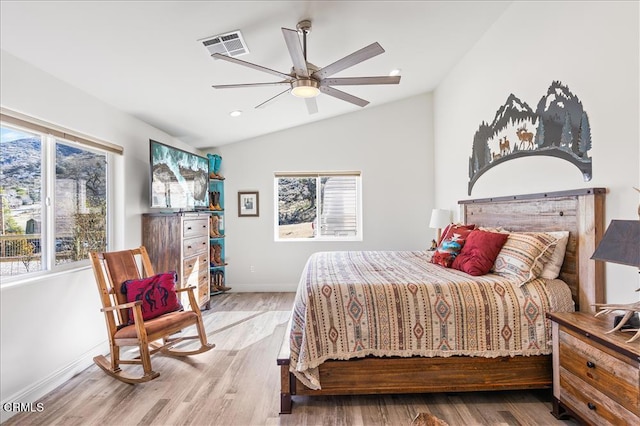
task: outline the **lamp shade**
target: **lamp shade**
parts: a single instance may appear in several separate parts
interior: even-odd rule
[[[591,259],[639,267],[640,268],[640,220],[612,220],[603,237],[591,258]]]
[[[431,228],[443,228],[450,224],[451,211],[444,209],[433,209],[431,215],[429,226]]]

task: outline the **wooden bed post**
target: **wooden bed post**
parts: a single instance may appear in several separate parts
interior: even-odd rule
[[[605,224],[604,217],[604,193],[595,188],[592,194],[578,195],[578,233],[580,237],[578,247],[579,264],[578,277],[580,284],[580,291],[578,297],[576,310],[595,313],[594,303],[604,303],[605,295],[605,278],[604,263],[595,261],[590,259],[594,252],[604,233]]]
[[[277,364],[280,369],[280,380],[281,384],[280,397],[280,414],[290,414],[292,407],[292,398],[291,400],[292,390],[295,394],[295,383],[294,381],[295,377],[289,372],[290,360],[290,352],[289,337],[290,323],[285,330],[285,333],[281,347],[277,360]]]

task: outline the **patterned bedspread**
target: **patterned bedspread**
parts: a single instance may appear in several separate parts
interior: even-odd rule
[[[316,252],[309,258],[301,277],[292,313],[290,342],[291,354],[290,370],[307,386],[313,389],[321,389],[317,366],[329,359],[343,360],[367,356],[444,356],[461,355],[486,357],[551,354],[551,329],[545,314],[551,311],[574,311],[569,287],[561,281],[538,279],[519,287],[505,278],[493,274],[477,277],[429,263],[427,252],[397,251]]]

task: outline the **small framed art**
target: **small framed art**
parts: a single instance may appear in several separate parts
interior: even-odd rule
[[[256,191],[252,192],[238,192],[238,217],[259,217],[259,193]]]

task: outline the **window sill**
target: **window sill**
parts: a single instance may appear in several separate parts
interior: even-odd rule
[[[347,237],[343,238],[297,238],[279,239],[277,238],[273,241],[278,242],[313,242],[324,243],[331,242],[329,243],[340,242],[361,242],[363,241],[362,237]]]
[[[3,290],[13,287],[28,285],[41,282],[45,279],[54,278],[58,276],[76,272],[87,269],[91,269],[91,266],[88,260],[84,261],[76,262],[72,265],[62,265],[58,267],[53,271],[41,271],[26,275],[10,276],[2,276],[1,278],[2,284],[0,284],[0,289]]]

